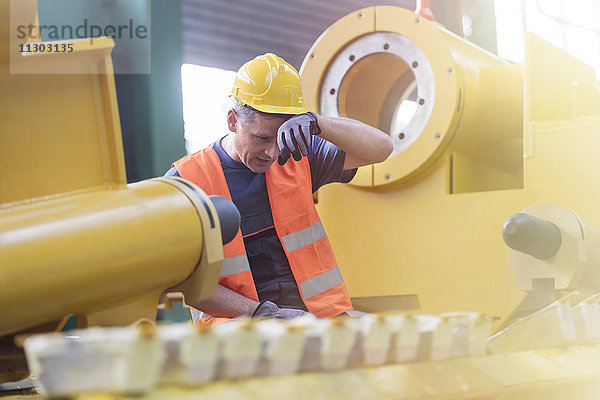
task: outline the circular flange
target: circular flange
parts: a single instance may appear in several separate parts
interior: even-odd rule
[[[386,32],[375,32],[363,36],[355,40],[338,53],[325,74],[321,85],[320,102],[320,112],[326,115],[340,117],[341,88],[346,80],[351,79],[356,75],[356,69],[360,69],[361,62],[367,58],[384,54],[392,55],[411,68],[413,78],[409,80],[399,77],[400,89],[399,96],[387,96],[394,104],[384,104],[383,108],[393,108],[390,126],[378,126],[390,135],[395,148],[389,157],[393,157],[413,144],[422,133],[432,113],[435,97],[435,78],[431,65],[424,52],[409,38],[396,33]],[[393,121],[398,119],[398,112],[401,105],[416,90],[418,101],[413,102],[418,105],[413,116],[401,130],[393,132]],[[394,91],[391,86],[389,91]],[[342,115],[350,117],[353,115]],[[385,113],[385,109],[380,112]]]
[[[326,30],[313,46],[305,59],[301,69],[305,99],[308,107],[330,116],[345,116],[362,121],[389,133],[395,146],[393,152],[385,162],[373,166],[373,173],[361,176],[372,176],[368,182],[352,183],[361,186],[376,186],[402,182],[408,184],[435,162],[446,149],[453,138],[464,106],[464,94],[461,71],[456,67],[450,46],[451,34],[436,24],[428,21],[408,10],[391,6],[379,6],[359,10],[339,20]],[[414,100],[415,115],[404,125],[396,126],[393,122],[397,119],[402,105],[407,100]],[[348,100],[343,96],[352,96],[355,102],[369,98],[359,106],[347,107]],[[395,68],[413,73],[394,73]],[[372,93],[381,93],[381,99],[377,99]],[[360,79],[367,81],[361,84]]]

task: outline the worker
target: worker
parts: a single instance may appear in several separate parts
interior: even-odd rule
[[[290,319],[308,312],[322,317],[333,317],[352,309],[351,301],[329,242],[313,202],[313,193],[323,185],[334,182],[347,183],[353,178],[358,167],[384,161],[390,155],[393,146],[388,135],[378,129],[351,119],[326,117],[307,110],[303,99],[300,76],[293,66],[274,54],[267,53],[245,63],[238,71],[230,97],[232,104],[227,114],[228,134],[208,147],[175,162],[166,175],[183,177],[195,183],[209,195],[220,195],[232,200],[241,213],[241,227],[234,239],[224,246],[224,260],[218,285],[213,298],[192,306],[203,312],[201,322],[216,322],[209,317],[226,317],[252,316]],[[199,313],[192,309],[195,324]]]

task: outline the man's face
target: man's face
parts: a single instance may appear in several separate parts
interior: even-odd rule
[[[276,116],[272,117],[267,117],[260,114],[256,114],[252,122],[241,123],[232,109],[228,116],[229,128],[233,133],[233,147],[240,161],[255,173],[261,173],[266,172],[271,165],[277,158],[279,154],[279,149],[277,143],[277,135],[278,129],[288,118]]]

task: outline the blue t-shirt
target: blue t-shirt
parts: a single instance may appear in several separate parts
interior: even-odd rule
[[[265,174],[253,172],[242,163],[234,160],[224,151],[219,140],[211,145],[219,157],[232,198],[241,215],[241,230],[252,274],[260,301],[269,300],[281,307],[302,309],[306,310],[284,251],[275,230],[267,191]],[[313,136],[312,148],[308,156],[311,173],[313,193],[323,185],[334,182],[348,183],[354,176],[357,169],[343,170],[345,152],[336,146],[318,136]],[[167,172],[166,176],[179,176],[174,166]],[[287,162],[294,162],[292,158]]]

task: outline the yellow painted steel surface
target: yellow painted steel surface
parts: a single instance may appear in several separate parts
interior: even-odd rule
[[[86,41],[78,42],[74,52],[57,55],[47,53],[33,57],[24,57],[21,63],[31,74],[10,74],[6,63],[0,69],[0,117],[4,123],[0,140],[0,203],[4,204],[27,199],[95,188],[111,188],[127,184],[126,180],[120,128],[110,53],[114,45],[112,40],[104,38],[96,40],[93,45]],[[66,65],[79,65],[86,73],[41,75],[50,68],[59,70]]]
[[[9,31],[10,23],[28,25],[36,19],[36,1],[22,1],[18,2],[3,0],[0,4],[0,16],[4,27],[0,41],[0,118],[2,122],[2,133],[0,137],[0,207],[5,208],[16,202],[48,196],[102,188],[107,189],[126,185],[126,179],[120,127],[110,52],[114,46],[113,40],[106,38],[99,38],[93,41],[83,40],[62,43],[73,45],[73,52],[24,55],[18,53],[18,40],[9,36],[14,33]]]
[[[407,10],[391,7],[376,7],[360,10],[341,19],[323,33],[309,52],[301,70],[308,109],[359,118],[389,132],[397,148],[390,159],[372,167],[362,168],[351,185],[332,184],[320,190],[318,208],[352,297],[417,295],[423,311],[439,312],[460,309],[470,309],[505,318],[523,297],[507,264],[507,248],[500,235],[504,219],[536,202],[554,202],[575,211],[589,226],[599,225],[600,169],[596,154],[600,144],[600,115],[599,94],[593,69],[530,33],[527,37],[527,55],[524,65],[509,65]],[[385,115],[407,97],[389,97],[393,87],[404,78],[388,70],[393,67],[410,69],[417,82],[417,109],[405,132],[396,130]],[[429,63],[432,69],[426,73],[418,71]],[[414,142],[408,146],[402,143],[412,135]],[[432,101],[433,107],[428,114],[424,108]],[[357,74],[367,81],[354,83]],[[393,48],[404,45],[405,54]],[[354,85],[360,85],[361,90],[348,91]],[[423,93],[431,95],[420,104]],[[375,62],[368,59],[383,61],[386,68]],[[404,88],[412,82],[404,80]]]

